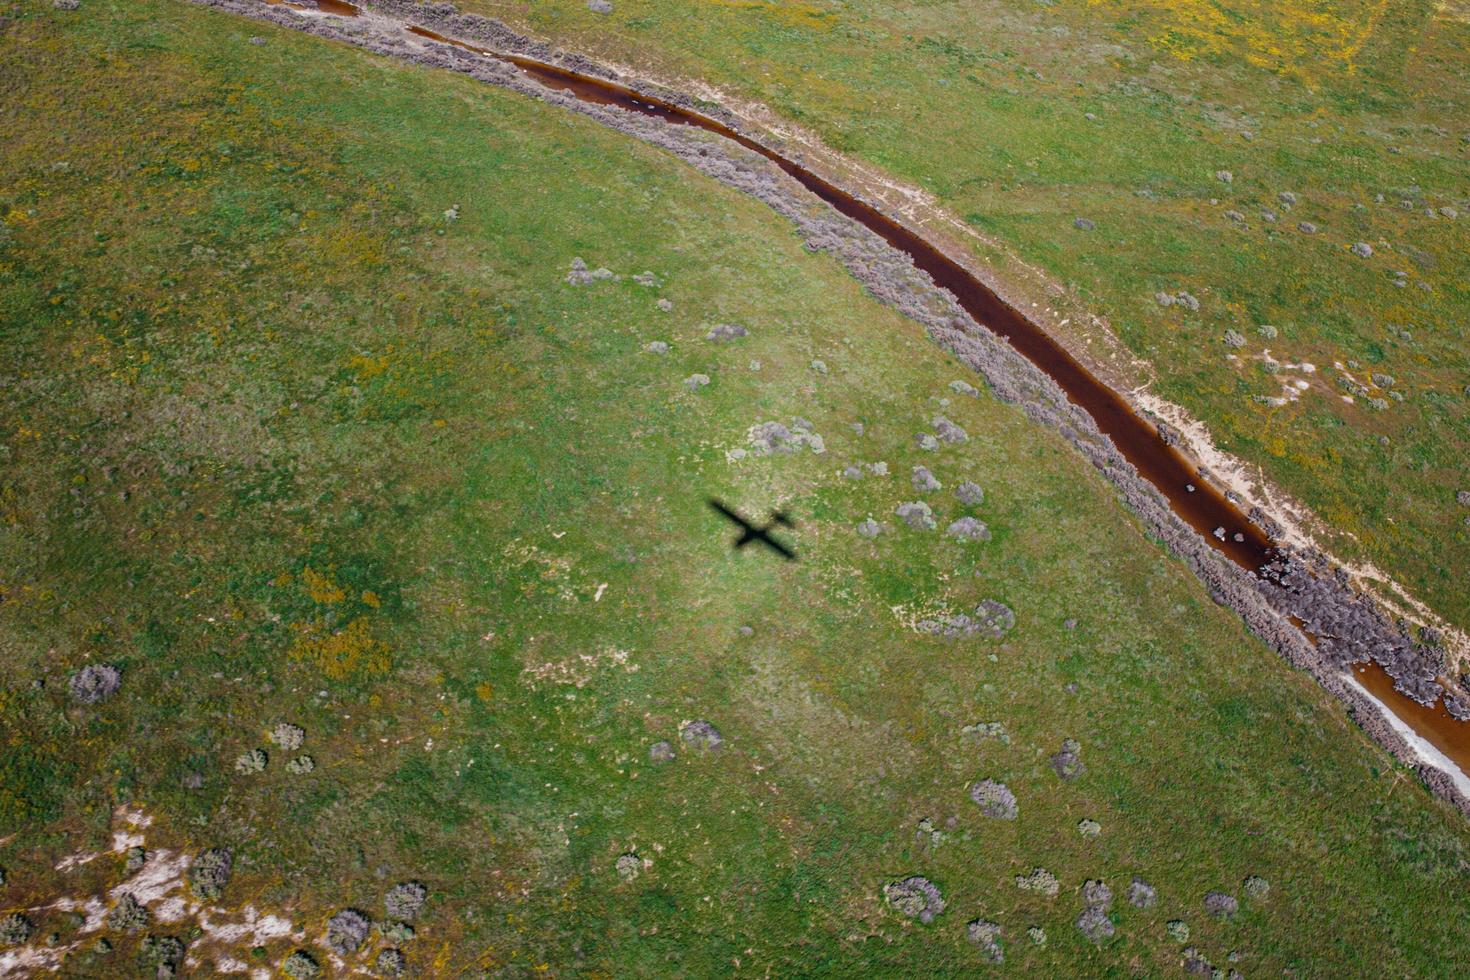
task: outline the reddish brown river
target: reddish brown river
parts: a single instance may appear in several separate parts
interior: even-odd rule
[[[1271,557],[1271,540],[1219,491],[1201,477],[1197,468],[1178,451],[1166,444],[1153,424],[1135,412],[1122,396],[1088,371],[1039,325],[1009,304],[956,261],[915,232],[786,157],[714,119],[619,84],[522,57],[496,52],[413,25],[406,29],[421,38],[455,46],[512,64],[545,86],[570,93],[582,101],[635,112],[673,124],[694,126],[720,135],[764,157],[839,212],[860,223],[909,256],[915,264],[951,293],[972,317],[1006,339],[1019,352],[1054,380],[1072,402],[1089,414],[1127,460],[1164,496],[1172,510],[1217,550],[1253,573]],[[1470,724],[1453,721],[1441,704],[1426,708],[1394,689],[1390,677],[1375,663],[1357,665],[1355,677],[1403,722],[1470,774]],[[341,0],[316,0],[322,13],[356,17],[358,8]],[[1223,540],[1213,533],[1219,527],[1226,532]]]

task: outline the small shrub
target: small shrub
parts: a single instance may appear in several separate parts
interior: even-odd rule
[[[111,930],[124,932],[133,932],[147,926],[150,917],[147,909],[130,893],[124,893],[121,898],[108,914],[106,923]]]
[[[0,946],[8,946],[19,945],[27,942],[34,932],[34,923],[21,913],[12,913],[0,919]]]
[[[986,816],[998,819],[1011,820],[1016,818],[1018,809],[1015,796],[1005,785],[994,780],[986,779],[976,783],[971,787],[970,796]]]
[[[1182,920],[1171,920],[1166,923],[1166,933],[1171,940],[1178,942],[1187,942],[1190,937],[1190,929],[1187,923]]]
[[[295,775],[308,774],[314,771],[315,765],[314,758],[309,755],[302,755],[288,761],[285,767],[288,773]]]
[[[300,748],[304,741],[306,733],[303,727],[288,723],[282,723],[275,726],[270,735],[270,740],[280,747],[287,750],[294,750]]]
[[[427,889],[421,882],[409,881],[395,886],[385,896],[384,905],[390,919],[412,920],[421,909],[427,898]]]
[[[1055,876],[1044,868],[1037,867],[1026,876],[1018,875],[1014,878],[1016,885],[1020,890],[1033,892],[1054,898],[1059,892],[1059,883]]]
[[[191,887],[196,896],[205,900],[216,900],[221,896],[231,877],[233,861],[231,852],[226,849],[210,849],[201,853],[190,868],[188,876]]]
[[[297,950],[292,953],[281,963],[281,971],[294,980],[303,980],[320,976],[321,968],[314,958],[302,950]]]
[[[379,932],[386,941],[397,944],[401,944],[411,941],[416,934],[412,926],[404,922],[398,921],[389,921],[378,925]]]
[[[268,756],[264,749],[256,748],[242,754],[236,759],[234,765],[235,771],[244,774],[256,774],[265,770],[268,763]]]
[[[381,951],[376,960],[376,970],[380,975],[388,977],[399,977],[407,970],[407,963],[405,955],[401,950],[394,948],[389,948]]]
[[[141,870],[146,862],[146,850],[140,846],[132,846],[126,851],[124,862],[124,876],[130,876]]]
[[[72,698],[81,704],[95,704],[106,700],[115,694],[119,688],[121,679],[120,671],[114,666],[102,664],[93,664],[85,667],[70,678],[69,687]]]
[[[331,917],[327,924],[326,943],[334,952],[344,956],[355,953],[369,934],[371,927],[370,920],[360,911],[348,908]]]
[[[885,899],[891,907],[902,914],[927,924],[943,911],[945,904],[939,889],[929,880],[920,876],[912,876],[903,880],[885,885],[883,891]]]

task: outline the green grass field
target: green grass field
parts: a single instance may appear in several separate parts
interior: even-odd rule
[[[183,937],[207,976],[220,955],[272,966],[300,945],[325,964],[323,922],[345,906],[381,919],[384,888],[413,877],[431,892],[404,952],[417,975],[969,974],[985,966],[965,924],[998,921],[1008,969],[1035,975],[1171,975],[1187,949],[1246,976],[1449,975],[1468,970],[1470,829],[1365,737],[1308,677],[1290,671],[1141,531],[1112,490],[1062,439],[994,400],[950,391],[967,374],[764,207],[586,119],[469,81],[167,0],[85,3],[77,13],[27,1],[0,38],[5,143],[0,177],[0,917],[20,910],[66,954],[64,975],[129,976],[145,933]],[[150,814],[149,849],[231,848],[236,866],[216,920],[250,906],[289,918],[307,937],[228,949],[182,920],[109,936],[110,954],[47,904],[119,885],[117,861],[54,870],[66,855],[106,846],[116,805]],[[759,518],[778,504],[793,513],[799,562],[728,548],[733,531],[704,505],[712,494]],[[939,640],[913,630],[923,616],[972,610],[984,598],[1009,604],[1018,623],[1003,639]],[[729,459],[754,424],[801,416],[825,439],[825,452]],[[882,886],[912,874],[937,883],[948,907],[925,926],[884,905]],[[937,532],[910,531],[894,517],[917,464],[935,471]],[[1088,878],[1111,885],[1116,937],[1095,946],[1074,927]],[[122,691],[99,706],[71,704],[66,679],[87,662],[121,666]],[[316,770],[294,775],[265,733],[281,720],[303,725]],[[1020,800],[1014,822],[983,817],[966,788],[985,777],[1005,782]],[[913,439],[941,412],[969,431],[969,443],[923,453]],[[1067,737],[1079,740],[1085,773],[1065,783],[1047,763]],[[705,753],[680,742],[681,721],[714,723],[726,746]],[[1061,880],[1057,898],[1019,891],[1013,879],[1040,865]],[[987,522],[991,541],[960,545],[942,534],[962,514]],[[563,280],[575,256],[625,277],[573,287]],[[1217,888],[1241,900],[1232,920],[1207,917],[1201,898]],[[1139,911],[1124,897],[1133,874],[1157,886],[1158,905]],[[233,760],[257,746],[271,753],[263,774],[236,774]],[[751,336],[719,346],[702,338],[718,322],[746,325]],[[986,489],[984,504],[961,507],[951,491],[968,478]],[[843,479],[845,465],[881,461],[890,475]],[[986,721],[1003,723],[1009,742],[961,734]],[[854,530],[870,514],[889,529],[871,542]],[[1250,874],[1271,882],[1264,900],[1241,891]],[[651,763],[654,742],[673,742],[676,760]],[[614,869],[631,852],[643,865],[631,881]],[[373,938],[349,964],[369,964],[384,941]]]
[[[879,2],[875,0],[618,0],[609,16],[590,12],[583,0],[464,0],[464,9],[489,14],[567,47],[673,79],[698,79],[807,128],[829,145],[934,195],[939,204],[1068,287],[1079,309],[1105,317],[1128,350],[1158,372],[1152,390],[1208,424],[1220,447],[1246,460],[1328,522],[1322,539],[1345,558],[1376,563],[1461,629],[1470,627],[1470,511],[1456,504],[1456,492],[1470,488],[1470,332],[1470,82],[1470,13],[1463,3],[1402,0],[1306,2],[1113,0]],[[1154,294],[1183,290],[1201,299],[1198,313],[1159,307]],[[1014,259],[977,245],[978,256],[1005,278]],[[1274,404],[1296,380],[1310,385],[1301,397]],[[1246,339],[1238,351],[1223,342],[1230,329]],[[1374,249],[1366,260],[1349,251],[1359,241]],[[1072,227],[1079,216],[1096,223],[1090,232]],[[1306,362],[1315,374],[1283,367]]]

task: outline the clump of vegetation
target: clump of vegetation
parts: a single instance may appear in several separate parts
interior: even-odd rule
[[[290,723],[280,723],[274,727],[270,734],[271,741],[278,746],[289,751],[300,748],[304,742],[306,733],[304,728]]]
[[[20,913],[12,913],[0,919],[0,946],[20,945],[28,941],[35,929],[34,923],[24,915]]]
[[[1034,946],[1043,947],[1047,944],[1047,937],[1045,932],[1041,927],[1035,926],[1030,926],[1027,931],[1028,937]]]
[[[940,890],[928,879],[921,876],[911,876],[900,881],[885,885],[883,891],[885,899],[892,908],[904,915],[927,924],[943,911],[945,903]]]
[[[1186,942],[1190,939],[1191,932],[1187,923],[1182,920],[1176,919],[1170,920],[1166,923],[1166,934],[1172,940],[1178,942]]]
[[[1260,900],[1266,898],[1270,890],[1270,883],[1260,876],[1250,875],[1243,881],[1242,888],[1245,894],[1252,899]]]
[[[1233,915],[1238,909],[1238,901],[1233,896],[1217,891],[1211,891],[1204,896],[1203,905],[1206,912],[1215,917],[1224,918]]]
[[[131,876],[141,869],[146,862],[146,850],[141,846],[134,846],[127,849],[124,859],[123,873],[125,877]]]
[[[174,976],[182,963],[185,951],[185,944],[178,937],[149,935],[144,940],[139,949],[139,959],[146,966],[153,967],[159,980],[165,980]]]
[[[990,779],[985,779],[974,784],[970,791],[971,798],[986,816],[998,819],[1011,820],[1016,818],[1018,810],[1016,797],[1004,784]]]
[[[1091,818],[1083,818],[1077,825],[1078,832],[1084,837],[1096,837],[1100,835],[1102,828],[1101,824],[1097,821]]]
[[[1059,891],[1059,883],[1055,875],[1043,868],[1037,866],[1027,875],[1016,875],[1015,880],[1016,885],[1019,889],[1044,895],[1048,897],[1055,897]]]
[[[330,918],[327,925],[326,943],[333,951],[345,956],[356,952],[370,933],[371,923],[366,915],[355,909],[348,908],[341,911]]]
[[[1130,884],[1128,897],[1131,904],[1140,909],[1146,909],[1152,907],[1157,902],[1157,893],[1154,887],[1139,877],[1134,876]]]
[[[258,774],[266,769],[268,762],[268,756],[265,750],[261,748],[255,748],[242,754],[235,760],[234,767],[236,772],[244,774]]]
[[[69,681],[69,688],[72,698],[81,704],[96,704],[104,701],[113,696],[120,687],[121,673],[115,666],[103,664],[89,664],[71,677]]]
[[[189,882],[194,893],[199,898],[211,901],[216,900],[221,896],[231,877],[233,864],[232,853],[227,849],[216,848],[204,851],[195,859],[188,873]]]
[[[1085,768],[1080,758],[1080,744],[1076,739],[1068,738],[1062,742],[1061,751],[1051,757],[1050,762],[1059,777],[1069,781],[1074,779],[1081,775]]]
[[[288,773],[296,775],[308,774],[314,771],[315,765],[314,759],[311,755],[305,754],[288,761],[285,767]]]
[[[721,748],[725,742],[721,733],[709,721],[695,720],[682,723],[679,730],[681,740],[687,744],[703,750],[710,751]]]
[[[1077,928],[1090,940],[1096,943],[1100,943],[1114,935],[1115,928],[1105,908],[1099,905],[1088,905],[1079,915],[1076,921]]]
[[[400,945],[411,941],[416,934],[412,926],[403,921],[389,920],[377,926],[379,932],[386,941]]]
[[[967,927],[967,939],[980,948],[987,962],[999,964],[1004,961],[1003,949],[1000,940],[1002,929],[998,923],[981,919],[977,919],[970,922]]]
[[[633,881],[641,872],[642,862],[636,853],[628,852],[619,856],[615,863],[615,869],[619,877],[625,881]]]
[[[386,895],[384,901],[386,911],[390,919],[411,920],[415,918],[426,901],[428,893],[426,886],[417,881],[409,881],[394,886]]]
[[[117,903],[110,911],[107,917],[108,927],[114,931],[133,932],[146,927],[150,918],[148,910],[130,893],[124,893]]]
[[[305,980],[319,976],[321,972],[321,968],[315,959],[305,951],[298,949],[285,958],[281,964],[280,970],[293,980]]]
[[[376,958],[375,967],[379,974],[388,977],[399,977],[407,970],[407,960],[405,954],[397,948],[388,948],[381,951]]]

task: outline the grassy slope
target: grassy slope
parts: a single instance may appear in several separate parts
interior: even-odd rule
[[[418,875],[434,893],[409,957],[421,967],[710,974],[739,963],[777,972],[968,971],[979,963],[962,925],[977,915],[1001,921],[1012,966],[1047,973],[1160,971],[1179,956],[1162,925],[1181,916],[1216,963],[1238,948],[1246,972],[1433,974],[1463,969],[1470,905],[1457,885],[1470,861],[1470,831],[1363,738],[1308,679],[1291,674],[1140,534],[1105,484],[1056,439],[990,399],[940,402],[959,370],[763,208],[620,136],[514,96],[175,3],[145,0],[70,16],[35,3],[0,41],[12,137],[0,162],[0,416],[6,420],[0,471],[0,863],[10,871],[0,911],[85,887],[48,871],[57,857],[103,835],[112,802],[132,799],[159,817],[150,844],[234,847],[240,863],[227,899],[288,908],[310,928],[343,904],[377,911],[385,881]],[[962,513],[947,491],[968,476],[985,486],[993,542],[967,548],[907,531],[864,542],[851,527],[914,497],[906,474],[922,461],[947,484],[932,503],[946,520]],[[796,564],[727,551],[729,531],[703,508],[711,491],[756,512],[781,500],[802,520]],[[898,612],[992,598],[1012,604],[1020,624],[1004,641],[939,642],[904,630]],[[229,763],[283,717],[305,725],[317,772],[238,777]],[[826,454],[725,462],[753,422],[805,415],[828,440]],[[915,927],[880,906],[881,884],[915,872],[941,883],[950,907],[932,927]],[[651,768],[647,748],[689,718],[710,718],[728,737],[728,750]],[[66,705],[63,678],[89,658],[124,666],[124,694],[92,711]],[[1111,882],[1120,937],[1099,952],[1073,929],[1082,881]],[[1200,914],[1201,894],[1265,875],[1273,892],[1226,925]],[[561,276],[577,254],[625,273],[653,269],[667,284],[655,292],[627,281],[571,289]],[[964,796],[969,781],[1002,778],[1020,797],[1019,821],[988,822]],[[941,408],[971,432],[969,445],[921,455],[911,437]],[[1063,785],[1045,763],[1065,736],[1081,739],[1087,774]],[[1063,879],[1052,902],[1018,893],[1011,879],[1038,864]],[[1159,886],[1160,906],[1139,913],[1120,898],[1134,872]],[[746,323],[753,336],[725,349],[699,339],[711,322]],[[895,475],[852,483],[836,476],[845,462],[883,460]],[[634,884],[620,883],[611,865],[630,848],[654,862]],[[960,726],[1002,720],[1011,744],[965,742]],[[958,819],[935,849],[916,844],[917,823]],[[698,370],[714,381],[696,396],[678,382]],[[207,774],[203,791],[179,788],[188,770]],[[1032,923],[1052,937],[1043,950],[1023,938]],[[640,352],[654,338],[673,342],[666,358]],[[1102,822],[1098,840],[1078,836],[1080,818]]]
[[[1470,628],[1470,513],[1455,504],[1470,446],[1470,340],[1465,325],[1470,306],[1470,154],[1465,67],[1470,27],[1429,1],[1341,0],[1333,4],[1104,2],[1005,0],[909,3],[620,0],[608,17],[592,14],[580,0],[521,3],[467,0],[464,5],[609,58],[703,79],[805,124],[835,146],[933,192],[940,202],[1074,287],[1089,308],[1108,317],[1129,348],[1161,369],[1156,391],[1208,422],[1222,447],[1252,462],[1347,535],[1334,546],[1398,575],[1448,619]],[[1282,380],[1261,367],[1265,349],[1279,361],[1317,364],[1311,393],[1281,408],[1257,400],[1282,396]],[[1203,301],[1199,315],[1159,308],[1152,295],[1186,288]],[[1336,361],[1372,391],[1348,405]],[[1222,338],[1229,328],[1250,338],[1243,358],[1231,362]],[[1393,376],[1403,403],[1368,384],[1374,372]],[[1297,192],[1302,202],[1288,213],[1276,201],[1280,191]],[[1426,216],[1426,206],[1458,209],[1459,220]],[[1359,240],[1376,249],[1366,262],[1347,252]],[[1071,227],[1078,215],[1098,224],[1089,234]],[[1260,323],[1280,328],[1276,341],[1256,335]],[[1409,288],[1394,286],[1394,270],[1409,272]],[[1295,230],[1304,219],[1320,226],[1315,236]],[[1242,230],[1224,214],[1243,212],[1249,227]],[[1275,225],[1259,219],[1262,207],[1279,212]],[[1229,186],[1213,178],[1218,169],[1234,173]]]

